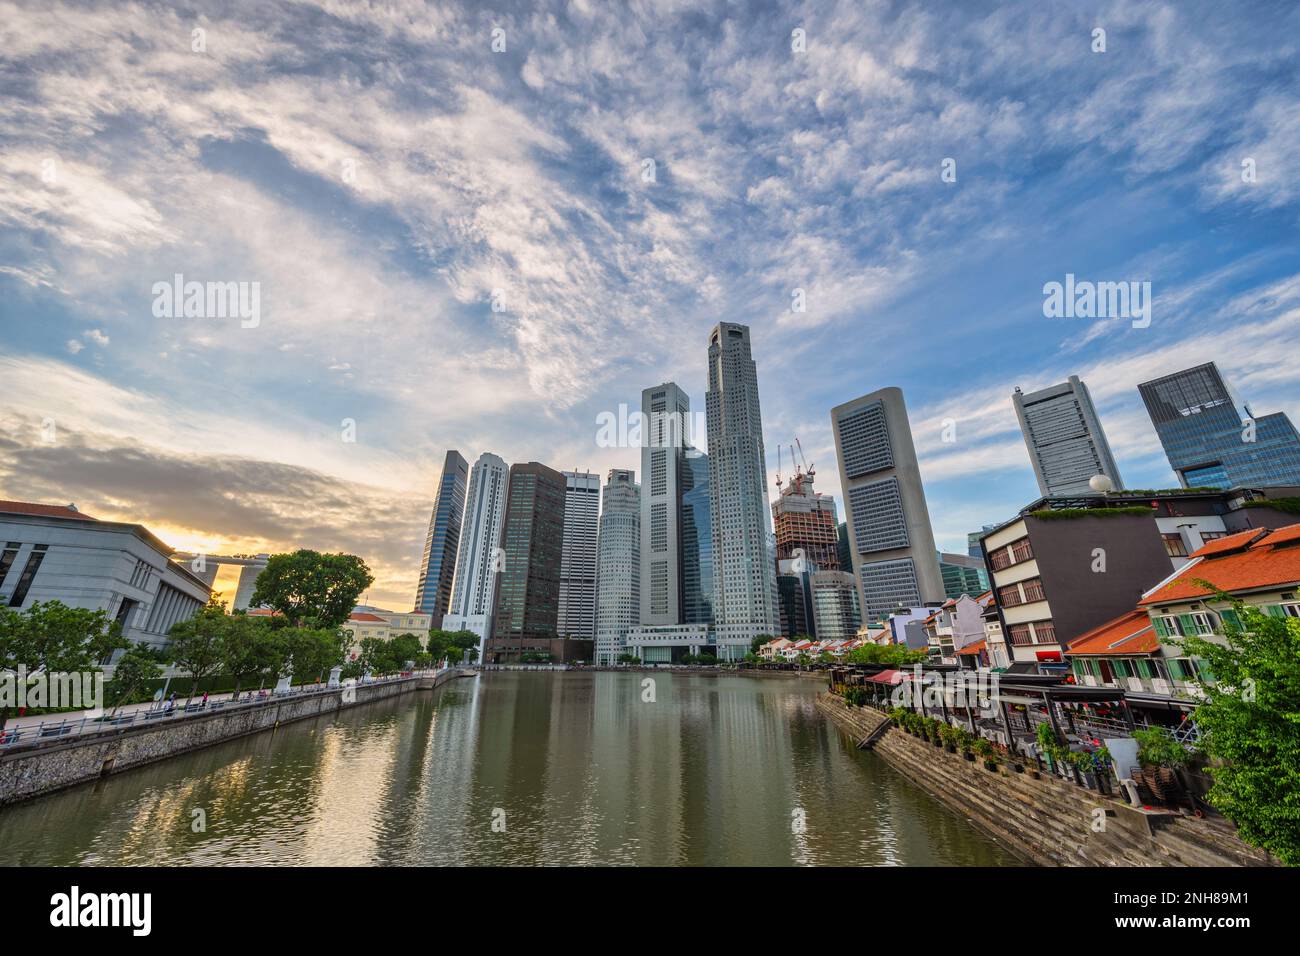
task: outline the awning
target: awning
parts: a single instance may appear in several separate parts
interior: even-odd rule
[[[897,670],[885,670],[867,679],[868,681],[890,685],[891,686],[900,684],[903,679],[903,675]]]

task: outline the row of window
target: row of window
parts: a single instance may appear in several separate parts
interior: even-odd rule
[[[1005,608],[1046,599],[1041,578],[1032,578],[1025,581],[1004,586],[998,589],[998,604]]]
[[[14,590],[10,596],[7,606],[20,607],[26,598],[32,583],[43,561],[49,545],[37,544],[33,548],[16,582]],[[7,542],[4,550],[0,555],[0,588],[2,588],[21,548],[21,542]]]
[[[1054,623],[1048,620],[1009,625],[1008,632],[1012,645],[1023,646],[1035,644],[1056,644],[1056,637]]]
[[[1195,612],[1172,615],[1156,616],[1152,618],[1153,627],[1160,638],[1173,638],[1211,635],[1222,632],[1226,627],[1239,628],[1241,624],[1240,617],[1234,609],[1226,608],[1212,612]],[[1300,602],[1287,604],[1258,606],[1258,610],[1270,616],[1300,618]]]
[[[989,559],[992,570],[1001,570],[1028,560],[1033,557],[1033,551],[1028,537],[1024,537],[990,553]]]

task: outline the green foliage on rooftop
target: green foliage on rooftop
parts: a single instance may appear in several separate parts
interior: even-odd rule
[[[1300,497],[1281,497],[1273,499],[1256,499],[1243,502],[1245,507],[1255,507],[1270,508],[1284,513],[1300,515]]]
[[[1123,489],[1106,492],[1106,497],[1156,496],[1177,495],[1196,495],[1221,492],[1225,489],[1207,486],[1196,486],[1185,488],[1149,489]]]
[[[1029,516],[1045,520],[1069,520],[1088,517],[1112,517],[1124,515],[1149,515],[1153,512],[1150,508],[1141,506],[1101,508],[1092,509],[1086,508],[1042,509],[1030,512]]]

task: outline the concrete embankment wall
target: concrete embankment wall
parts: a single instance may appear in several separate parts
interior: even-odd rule
[[[872,750],[898,771],[1029,863],[1057,866],[1276,866],[1275,859],[1239,840],[1228,821],[1150,815],[1114,799],[1043,774],[1040,780],[1003,766],[990,773],[980,760],[968,761],[959,753],[951,754],[892,726],[875,743]],[[816,705],[857,742],[877,731],[889,719],[875,709],[848,707],[838,695],[819,693]],[[1104,815],[1104,828],[1098,833],[1099,808]]]
[[[470,675],[470,671],[450,670],[438,675],[355,686],[354,700],[345,703],[342,689],[276,700],[261,705],[223,709],[146,726],[103,731],[41,743],[38,747],[0,753],[0,806],[20,801],[247,735],[269,730],[283,724],[395,697],[418,690],[434,688],[456,677]]]

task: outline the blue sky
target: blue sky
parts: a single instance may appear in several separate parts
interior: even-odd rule
[[[1300,338],[1300,108],[1297,85],[1300,7],[1279,3],[631,3],[441,4],[308,0],[278,4],[0,4],[0,496],[75,503],[93,515],[143,521],[178,548],[253,551],[305,546],[362,553],[378,574],[372,602],[409,606],[433,487],[445,448],[596,470],[640,466],[636,450],[596,447],[596,415],[638,401],[642,387],[675,379],[703,409],[707,331],[723,319],[752,326],[770,465],[796,435],[818,468],[818,487],[838,496],[829,408],[872,389],[895,384],[906,392],[939,546],[963,550],[966,532],[1006,517],[1038,493],[1009,400],[1013,387],[1038,388],[1077,373],[1088,383],[1129,486],[1174,483],[1135,390],[1141,380],[1213,359],[1258,412],[1300,414],[1296,346]],[[1151,324],[1043,317],[1043,285],[1072,273],[1096,281],[1151,281],[1155,299]],[[151,287],[179,272],[192,280],[259,282],[262,320],[155,318]],[[791,312],[791,290],[805,290],[807,311]],[[342,420],[356,421],[356,442],[342,441]],[[956,182],[941,179],[943,160],[956,160]],[[1105,29],[1106,52],[1093,52],[1095,28]]]

